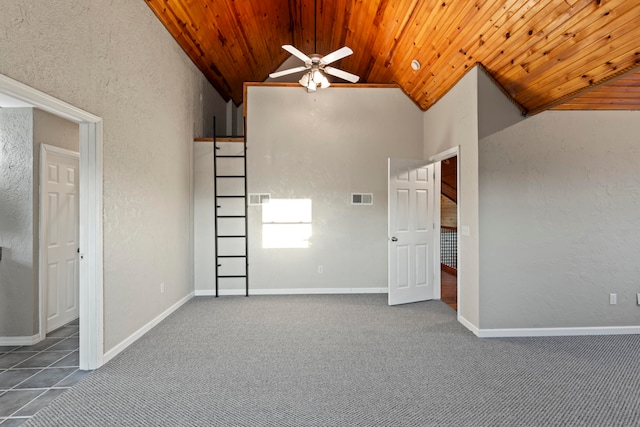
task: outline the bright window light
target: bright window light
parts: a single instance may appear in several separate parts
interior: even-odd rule
[[[271,199],[269,203],[262,206],[263,238],[263,248],[308,248],[310,239],[312,234],[312,201],[309,199]]]

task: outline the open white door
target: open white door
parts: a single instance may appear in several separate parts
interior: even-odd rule
[[[389,284],[388,297],[389,305],[401,304],[434,299],[434,165],[424,160],[404,159],[389,159],[388,169],[389,177],[388,195],[389,269]]]

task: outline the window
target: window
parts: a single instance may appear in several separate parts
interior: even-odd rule
[[[312,234],[312,203],[311,199],[270,199],[269,203],[262,205],[263,248],[310,248],[309,240]]]

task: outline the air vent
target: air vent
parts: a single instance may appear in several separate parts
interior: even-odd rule
[[[351,196],[351,204],[354,205],[373,205],[373,194],[371,193],[352,193]]]
[[[249,196],[249,206],[257,206],[261,205],[268,204],[270,199],[270,194],[268,193],[250,193]]]

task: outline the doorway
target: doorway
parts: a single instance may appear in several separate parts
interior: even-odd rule
[[[102,156],[103,144],[102,119],[101,118],[1,74],[0,75],[0,93],[60,117],[79,124],[80,130],[79,134],[80,162],[79,182],[82,194],[79,200],[79,240],[80,244],[79,263],[79,309],[82,322],[80,330],[80,369],[91,370],[100,367],[103,363],[103,226],[102,188],[103,176]],[[46,334],[46,322],[40,315],[39,326],[39,335],[42,340]],[[39,304],[43,304],[43,299],[39,298]]]
[[[441,196],[436,198],[436,258],[440,266],[436,267],[437,279],[437,297],[457,311],[459,318],[461,296],[459,267],[462,262],[459,251],[460,229],[459,229],[461,209],[459,205],[460,183],[460,146],[456,146],[430,157],[430,161],[436,162],[436,195]],[[455,270],[448,268],[452,264],[450,260],[444,260],[447,264],[443,264],[443,255],[448,257],[450,248],[446,248],[447,254],[443,254],[443,248],[446,244],[455,249]],[[444,202],[444,198],[450,201],[455,200],[455,204]],[[443,204],[445,208],[445,216],[443,220]]]
[[[458,245],[457,240],[458,218],[458,206],[457,189],[458,185],[457,160],[456,156],[441,161],[441,169],[440,216],[440,250],[441,300],[457,311],[457,273]]]

